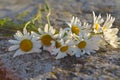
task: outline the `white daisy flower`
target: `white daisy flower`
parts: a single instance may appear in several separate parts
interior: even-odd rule
[[[23,33],[19,32],[21,31],[17,31],[17,32],[14,36],[16,40],[9,40],[10,43],[15,45],[12,45],[14,46],[9,47],[9,51],[13,51],[16,50],[16,51],[13,57],[14,57],[28,53],[38,52],[42,52],[41,51],[39,48],[41,47],[41,45],[37,38],[36,37],[32,37],[34,36],[28,32],[27,31],[25,27],[24,26]]]
[[[109,14],[107,14],[107,17],[105,23],[103,25],[102,30],[103,34],[102,38],[106,40],[105,41],[115,48],[119,47],[118,46],[118,44],[120,44],[118,41],[119,41],[119,39],[117,35],[118,31],[119,31],[118,28],[111,28],[113,24],[113,23],[115,20],[116,19]]]
[[[108,29],[103,32],[103,39],[105,39],[105,41],[106,41],[112,46],[115,48],[118,48],[118,46],[120,43],[118,42],[120,39],[117,35],[118,31],[119,31],[118,28],[111,28],[113,29]]]
[[[54,42],[55,32],[55,28],[54,30],[52,26],[49,27],[48,24],[46,24],[44,30],[43,30],[40,28],[38,28],[38,30],[40,34],[35,34],[37,33],[32,32],[34,35],[40,39],[40,42],[43,46],[43,50],[48,50],[50,48],[48,47],[54,46]]]
[[[68,55],[68,54],[72,56],[73,54],[71,50],[72,49],[71,45],[72,47],[73,43],[71,40],[66,40],[66,41],[62,39],[58,42],[56,41],[55,47],[52,52],[51,54],[54,55],[56,55],[56,59],[60,59],[63,58]]]
[[[52,52],[51,53],[55,55],[57,54],[57,51],[56,53],[54,49],[57,49],[61,47],[62,46],[60,40],[62,39],[63,40],[67,40],[67,37],[69,36],[65,35],[65,30],[62,29],[62,27],[59,31],[59,33],[55,34],[55,44],[53,48],[52,47]]]
[[[98,43],[100,39],[99,36],[92,36],[90,39],[88,35],[83,35],[85,36],[78,36],[78,38],[74,40],[75,44],[73,47],[74,49],[73,48],[73,53],[76,57],[80,57],[80,56],[85,54],[86,53],[90,55],[91,51],[92,53],[96,53],[94,52],[99,49],[99,44]],[[77,39],[78,39],[78,40],[77,41]]]
[[[93,28],[95,33],[97,33],[101,32],[101,26],[100,26],[104,21],[102,17],[101,19],[101,15],[98,16],[97,17],[93,11]]]
[[[48,51],[51,53],[53,53],[53,50],[60,47],[61,45],[59,41],[62,39],[65,39],[66,38],[65,34],[65,30],[64,30],[61,28],[58,33],[54,35],[54,41],[52,45],[53,46],[49,46]]]
[[[80,20],[76,17],[75,19],[74,15],[70,23],[66,23],[69,25],[69,28],[65,28],[65,30],[67,30],[72,31],[70,32],[77,35],[81,32],[81,28],[82,29]]]
[[[82,27],[81,32],[77,35],[73,33],[70,32],[72,31],[66,31],[68,38],[66,39],[75,39],[79,36],[84,36],[86,34],[90,36],[92,31],[91,27],[92,26],[87,23],[85,21],[82,25]]]

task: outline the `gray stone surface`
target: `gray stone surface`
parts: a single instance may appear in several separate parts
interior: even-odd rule
[[[118,49],[114,49],[110,47],[106,48],[105,50],[101,50],[97,52],[97,53],[90,56],[84,56],[80,58],[71,57],[67,57],[63,59],[59,60],[55,60],[53,56],[49,55],[49,53],[45,51],[39,54],[35,53],[30,54],[14,58],[12,57],[14,53],[15,52],[8,52],[8,48],[10,45],[7,40],[11,38],[10,37],[6,38],[0,37],[0,61],[2,61],[3,65],[1,66],[8,68],[12,71],[19,76],[20,80],[119,80],[120,78],[120,50]],[[52,26],[59,27],[64,27],[66,26],[65,21],[69,21],[72,17],[72,16],[76,16],[80,18],[82,22],[83,21],[92,22],[92,11],[95,11],[97,15],[100,13],[104,16],[106,16],[106,13],[109,13],[113,15],[116,19],[114,25],[116,27],[120,29],[120,0],[50,0],[48,1],[51,7],[52,13],[50,18]],[[36,13],[38,8],[37,8],[40,3],[41,6],[44,2],[44,0],[0,0],[0,18],[9,17],[15,20],[15,16],[25,11],[28,11],[29,13],[24,19],[28,20]]]

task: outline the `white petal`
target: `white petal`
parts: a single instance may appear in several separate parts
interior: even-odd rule
[[[10,49],[7,50],[11,51],[15,50],[19,48],[19,45],[14,45],[8,48]]]
[[[78,18],[76,16],[74,23],[75,24],[77,24],[78,20]]]
[[[59,49],[53,49],[51,53],[52,55],[56,55],[59,51]]]
[[[38,28],[38,30],[40,34],[44,34],[43,30],[40,29],[42,28]]]
[[[23,37],[23,34],[19,31],[17,31],[16,35],[19,37]]]
[[[84,49],[81,53],[81,55],[84,55],[86,52]]]
[[[112,47],[117,48],[118,48],[118,46],[119,42],[117,42],[111,41],[110,44]]]
[[[16,39],[20,41],[20,39],[21,41],[23,37],[20,37],[15,34],[14,37]]]
[[[58,53],[58,56],[57,54],[56,59],[64,58],[64,57],[68,55],[65,53]]]
[[[67,22],[66,23],[71,29],[71,23]]]
[[[32,31],[31,30],[31,35],[34,37],[40,37],[40,35]]]
[[[53,34],[55,34],[55,29],[52,29],[51,32]]]
[[[52,37],[56,38],[59,38],[59,34],[56,34]]]
[[[24,38],[30,39],[31,41],[32,35],[28,34],[27,33],[26,35],[25,33]]]
[[[93,10],[93,16],[94,22],[95,24],[96,17],[94,12]]]
[[[75,17],[73,15],[71,22],[71,24],[73,24],[75,19]]]
[[[89,54],[87,55],[90,55],[90,52],[89,51],[85,53]]]
[[[41,52],[41,49],[37,48],[33,48],[31,52],[31,53],[35,52],[39,53],[37,52]]]
[[[65,31],[70,31],[72,29],[70,28],[64,28]]]
[[[28,34],[26,27],[24,27],[23,30],[24,35]]]
[[[34,42],[33,47],[37,48],[41,48],[42,45],[39,43],[35,43]]]
[[[20,49],[16,51],[13,57],[14,57],[24,54]]]
[[[48,24],[46,24],[44,30],[47,34],[48,32]]]
[[[12,44],[19,44],[20,42],[21,41],[14,40],[10,40],[7,42],[10,42]]]
[[[38,37],[34,37],[31,39],[33,43],[37,41],[39,41],[40,42]]]
[[[45,46],[43,46],[43,50],[48,50],[49,47]]]
[[[76,52],[75,56],[78,57],[80,57],[80,53],[78,52]]]
[[[62,29],[61,28],[59,33],[61,38],[64,36],[65,32],[66,31]]]
[[[119,28],[113,28],[112,31],[112,33],[117,34],[119,30],[117,29]]]

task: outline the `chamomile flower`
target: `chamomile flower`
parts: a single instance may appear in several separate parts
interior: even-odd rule
[[[58,33],[57,32],[54,36],[54,40],[53,45],[48,48],[48,51],[53,54],[54,49],[56,49],[60,47],[61,46],[60,41],[61,39],[65,39],[64,40],[68,38],[65,38],[69,36],[65,36],[65,30],[61,28]],[[54,56],[56,54],[54,51]]]
[[[118,46],[120,43],[118,42],[120,39],[117,35],[117,34],[119,30],[116,28],[112,28],[114,29],[108,29],[103,32],[103,39],[105,39],[105,41],[106,41],[112,46],[115,48],[118,48]]]
[[[40,28],[38,28],[38,30],[40,34],[37,34],[33,32],[34,35],[39,38],[40,42],[43,46],[44,51],[45,50],[49,50],[47,49],[51,46],[54,46],[54,40],[55,32],[55,28],[54,30],[52,26],[48,26],[48,24],[46,24],[44,30],[43,30]]]
[[[34,36],[28,32],[27,31],[25,27],[24,26],[23,33],[19,32],[21,31],[16,31],[18,32],[14,35],[15,39],[16,40],[9,40],[10,43],[14,45],[10,47],[9,46],[9,51],[13,51],[16,50],[16,51],[13,57],[14,57],[28,53],[38,52],[42,52],[41,51],[39,48],[41,47],[41,45],[37,38],[36,37],[32,37]]]
[[[102,15],[96,16],[94,12],[93,13],[93,28],[95,33],[97,33],[101,32],[101,25],[104,21],[102,17],[100,16]]]
[[[65,29],[71,31],[71,33],[78,35],[80,32],[81,28],[81,24],[80,20],[76,17],[77,18],[73,17],[70,23],[67,23],[69,26],[70,27]]]
[[[100,38],[98,36],[93,36],[90,39],[88,35],[84,35],[84,36],[78,36],[77,39],[74,40],[75,43],[75,45],[73,46],[74,49],[73,49],[73,53],[76,57],[80,57],[81,55],[84,55],[86,52],[89,56],[92,51],[92,53],[95,53],[95,51],[99,49],[99,45],[98,43]],[[77,40],[78,39],[78,40]]]
[[[107,42],[112,46],[115,48],[117,48],[119,43],[119,41],[118,43],[119,39],[117,35],[118,31],[119,31],[118,28],[112,28],[113,23],[115,20],[116,19],[109,14],[107,14],[107,16],[106,20],[103,25],[102,30],[103,34],[102,38],[106,40],[106,42]]]
[[[71,45],[72,47],[73,43],[71,40],[66,40],[66,41],[62,39],[58,42],[56,42],[55,48],[54,48],[52,53],[50,54],[55,55],[57,56],[54,58],[59,59],[64,58],[64,57],[68,55],[68,54],[72,56],[73,54],[71,50],[72,49]]]

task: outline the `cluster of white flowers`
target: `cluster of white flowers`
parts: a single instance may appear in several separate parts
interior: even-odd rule
[[[15,40],[9,40],[10,43],[13,44],[9,49],[9,51],[13,51],[16,50],[14,57],[28,53],[39,52],[39,54],[42,50],[46,50],[49,51],[51,55],[54,55],[56,59],[60,59],[63,58],[68,55],[73,56],[79,57],[85,54],[91,55],[89,54],[94,53],[99,49],[99,48],[108,44],[114,47],[114,48],[118,48],[119,46],[119,37],[117,36],[118,30],[119,32],[118,28],[112,28],[113,23],[115,20],[116,19],[109,14],[108,13],[105,21],[101,16],[102,15],[96,16],[94,12],[93,13],[93,24],[91,24],[91,25],[85,22],[82,23],[77,17],[73,17],[71,21],[67,23],[69,27],[67,28],[62,29],[62,28],[57,32],[53,27],[48,25],[47,23],[44,28],[45,29],[39,28],[38,29],[38,33],[32,31],[30,32],[27,31],[26,27],[24,27],[23,32],[17,31],[15,35],[14,36]],[[43,47],[42,49],[41,51],[41,47]]]

